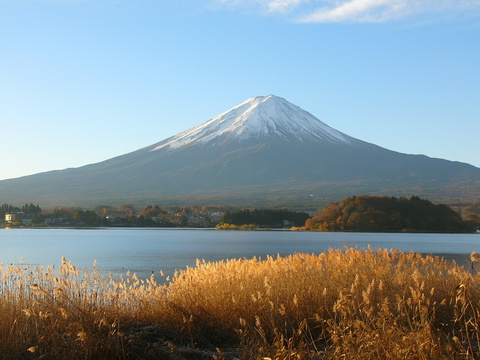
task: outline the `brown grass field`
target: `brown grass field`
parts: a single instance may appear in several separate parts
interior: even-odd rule
[[[214,263],[198,262],[197,266],[180,271],[171,279],[140,279],[129,273],[120,278],[100,276],[94,265],[91,269],[78,269],[64,260],[61,269],[0,265],[0,359],[281,359],[480,359],[479,337],[480,315],[480,279],[474,263],[467,269],[435,257],[395,251],[377,250],[360,251],[348,247],[345,251],[333,250],[317,255],[302,254],[264,259],[241,259]]]

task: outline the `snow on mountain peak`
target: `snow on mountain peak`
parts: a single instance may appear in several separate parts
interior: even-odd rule
[[[259,140],[270,138],[280,138],[285,141],[305,142],[310,141],[321,141],[351,143],[357,140],[328,126],[306,111],[282,98],[272,95],[255,97],[248,99],[242,103],[200,125],[196,126],[160,142],[151,151],[159,150],[163,148],[174,149],[195,143],[208,144],[217,144],[227,142],[243,142],[249,140]]]

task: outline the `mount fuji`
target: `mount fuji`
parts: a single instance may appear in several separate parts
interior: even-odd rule
[[[47,172],[19,178],[0,181],[0,201],[15,204],[31,202],[44,206],[63,205],[89,205],[130,203],[145,204],[207,204],[218,203],[236,205],[264,206],[287,205],[312,206],[312,199],[327,202],[362,193],[374,195],[405,196],[416,195],[445,202],[476,198],[480,192],[480,169],[469,164],[395,152],[354,138],[330,127],[309,113],[277,96],[270,95],[251,98],[223,113],[197,126],[145,148],[98,163],[76,168]]]
[[[185,131],[158,144],[153,150],[159,150],[163,148],[175,149],[192,144],[204,144],[216,146],[234,142],[238,143],[255,142],[298,142],[302,143],[313,142],[338,142],[353,143],[357,140],[331,128],[309,113],[279,97],[268,95],[270,96],[251,98],[229,110],[200,125]]]

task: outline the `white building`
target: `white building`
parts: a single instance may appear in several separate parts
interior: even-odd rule
[[[8,223],[10,223],[16,220],[16,214],[12,213],[6,213],[5,216],[5,221]]]
[[[22,212],[16,212],[14,213],[6,213],[5,216],[5,220],[7,223],[11,223],[17,221],[23,222],[24,217],[24,213]]]

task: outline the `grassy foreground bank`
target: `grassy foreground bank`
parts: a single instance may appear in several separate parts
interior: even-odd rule
[[[479,340],[480,312],[480,276],[435,257],[422,257],[418,254],[379,250],[360,251],[348,248],[317,255],[298,254],[291,256],[264,259],[234,260],[216,263],[199,262],[196,268],[189,268],[179,273],[166,285],[158,285],[154,279],[142,280],[128,274],[122,279],[100,276],[97,270],[79,270],[65,261],[60,269],[0,266],[0,359],[13,359],[266,359],[480,359]]]

